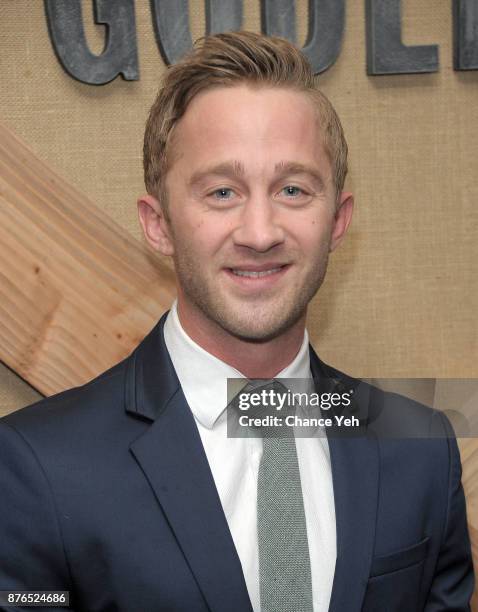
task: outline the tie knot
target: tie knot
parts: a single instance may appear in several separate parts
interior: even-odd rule
[[[275,379],[254,379],[249,381],[235,397],[229,405],[235,411],[235,418],[239,418],[241,423],[247,422],[247,428],[250,434],[255,437],[272,438],[290,438],[294,436],[294,429],[288,425],[288,417],[295,414],[296,409],[291,392],[283,383]]]

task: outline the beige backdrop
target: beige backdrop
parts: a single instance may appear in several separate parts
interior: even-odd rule
[[[402,0],[403,33],[406,44],[440,44],[440,72],[435,74],[376,77],[366,76],[364,1],[349,0],[343,49],[337,63],[320,78],[324,90],[336,106],[342,118],[350,146],[350,174],[347,185],[356,195],[356,214],[349,238],[333,259],[327,281],[310,309],[309,326],[313,342],[323,358],[354,375],[369,377],[478,377],[477,341],[478,279],[478,189],[475,177],[478,166],[478,72],[459,73],[452,70],[451,0]],[[137,83],[119,79],[98,88],[77,82],[63,72],[51,48],[41,0],[0,0],[1,11],[0,30],[0,118],[30,144],[34,151],[138,238],[135,199],[143,190],[141,160],[143,125],[164,66],[155,42],[148,0],[136,1],[137,34],[141,75]],[[0,406],[3,412],[20,406],[35,396],[10,374],[0,368]],[[93,51],[101,52],[103,28],[92,24],[92,2],[83,2],[88,37]],[[204,26],[203,1],[190,1],[193,37],[202,35]],[[259,1],[245,2],[245,28],[260,30]],[[307,1],[296,1],[301,42],[306,37]]]
[[[459,73],[452,70],[452,41],[451,0],[402,0],[404,43],[440,45],[440,72],[435,74],[379,77],[366,76],[364,0],[348,0],[344,45],[337,63],[320,78],[324,92],[330,97],[342,117],[350,148],[350,174],[347,187],[356,193],[356,214],[348,240],[333,259],[326,283],[310,308],[309,327],[313,343],[323,359],[356,376],[372,378],[389,377],[478,378],[477,314],[478,310],[478,188],[475,178],[478,168],[478,72]],[[138,83],[119,80],[98,88],[75,81],[60,68],[49,42],[42,0],[0,0],[0,119],[22,137],[37,154],[135,236],[140,237],[134,201],[143,190],[141,160],[143,126],[164,66],[155,42],[148,0],[136,0],[137,35],[141,75]],[[0,414],[32,402],[39,395],[0,363]],[[470,516],[477,524],[478,508],[478,479],[470,456],[476,453],[476,441],[463,442],[462,451],[470,466],[465,482]],[[84,0],[85,25],[92,51],[102,52],[104,30],[92,23],[92,2]],[[245,28],[260,31],[259,0],[245,1]],[[204,32],[203,1],[190,0],[193,38]],[[306,35],[307,0],[296,1],[300,38],[303,43]]]

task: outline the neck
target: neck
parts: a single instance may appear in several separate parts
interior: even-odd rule
[[[196,312],[186,312],[179,300],[178,305],[178,316],[182,327],[189,337],[206,351],[236,369],[248,378],[272,378],[291,363],[299,351],[303,341],[305,326],[306,313],[292,326],[277,337],[264,341],[249,340],[233,336],[203,315]]]

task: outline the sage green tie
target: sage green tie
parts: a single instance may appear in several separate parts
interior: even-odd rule
[[[295,440],[291,431],[280,433],[281,428],[273,428],[263,436],[263,455],[259,466],[257,506],[260,584],[261,612],[313,612],[312,586],[310,561],[304,508]]]

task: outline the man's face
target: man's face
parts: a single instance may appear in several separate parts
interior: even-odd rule
[[[246,339],[266,340],[284,333],[305,315],[307,305],[322,283],[326,270],[329,251],[335,246],[349,221],[337,222],[337,202],[331,167],[323,146],[316,112],[309,98],[304,94],[285,89],[237,87],[208,90],[194,98],[175,130],[172,143],[173,161],[166,180],[169,220],[161,219],[165,237],[158,250],[173,257],[177,274],[180,312],[191,320],[206,319],[234,336]],[[348,201],[344,193],[340,202]]]

